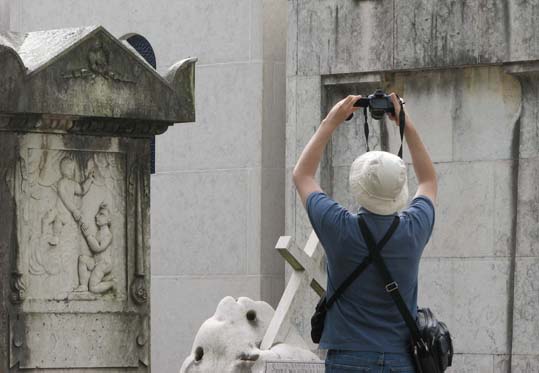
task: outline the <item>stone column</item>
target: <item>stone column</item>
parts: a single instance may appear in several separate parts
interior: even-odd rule
[[[185,60],[172,66],[165,78],[158,75],[145,61],[100,27],[67,29],[21,34],[0,34],[0,141],[2,152],[0,159],[0,338],[0,372],[62,372],[72,368],[79,372],[150,372],[150,258],[149,137],[164,132],[173,123],[194,121],[194,59]]]
[[[516,208],[516,228],[515,233],[516,247],[513,259],[514,273],[512,295],[512,309],[510,315],[512,317],[511,372],[532,372],[537,371],[539,364],[539,351],[536,347],[539,343],[539,193],[537,182],[539,176],[539,145],[538,118],[539,112],[537,106],[539,99],[539,63],[533,63],[518,63],[507,66],[506,71],[516,77],[520,81],[522,93],[522,104],[521,115],[519,119],[519,138],[518,143],[519,157],[517,179],[519,184],[514,188],[517,195]]]

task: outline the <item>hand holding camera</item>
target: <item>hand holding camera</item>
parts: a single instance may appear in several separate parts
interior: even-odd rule
[[[388,117],[393,121],[394,121],[397,126],[399,126],[399,118],[401,107],[401,102],[404,106],[404,100],[394,93],[391,93],[389,96],[393,105],[394,109],[394,113],[388,113]]]
[[[324,121],[335,126],[335,127],[339,125],[346,120],[346,118],[353,116],[353,112],[358,111],[357,102],[359,100],[361,100],[361,96],[349,95],[334,105],[333,107],[327,115]]]
[[[387,94],[380,88],[366,98],[361,98],[356,102],[354,106],[368,108],[373,119],[380,120],[382,119],[383,115],[387,113],[391,120],[397,121],[400,113],[400,98],[395,93]],[[346,120],[350,120],[354,115],[350,115]]]

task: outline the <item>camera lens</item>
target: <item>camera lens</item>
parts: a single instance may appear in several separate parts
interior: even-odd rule
[[[371,110],[371,115],[373,119],[380,120],[382,119],[384,114],[384,110],[378,110],[374,109],[376,110]]]

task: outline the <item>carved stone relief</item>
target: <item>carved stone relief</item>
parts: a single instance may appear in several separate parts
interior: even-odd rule
[[[26,170],[23,182],[23,192],[29,195],[23,211],[23,219],[27,224],[27,245],[21,248],[27,265],[28,276],[27,297],[31,299],[52,300],[117,300],[125,298],[126,288],[125,197],[125,159],[121,153],[34,149],[27,149]]]
[[[88,78],[93,80],[100,76],[108,80],[126,83],[136,84],[135,80],[124,76],[110,67],[110,52],[104,45],[103,41],[97,38],[93,43],[88,52],[87,58],[88,66],[83,68],[72,70],[62,75],[66,79],[84,79]],[[139,76],[141,72],[140,68],[135,68],[135,74]]]

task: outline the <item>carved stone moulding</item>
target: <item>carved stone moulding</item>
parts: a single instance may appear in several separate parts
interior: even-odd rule
[[[104,136],[132,137],[133,138],[154,136],[159,135],[165,132],[169,126],[168,122],[124,119],[98,118],[83,118],[71,116],[29,115],[14,115],[12,116],[0,114],[0,131],[19,132],[53,133],[66,134],[82,134]]]
[[[158,129],[147,131],[161,133],[164,124],[195,122],[195,99],[194,92],[196,58],[187,58],[171,66],[163,77],[145,61],[135,50],[127,47],[103,28],[95,27],[42,31],[27,33],[0,32],[0,66],[2,70],[0,77],[0,113],[27,114],[27,113],[72,116],[79,118],[110,118],[142,121],[149,125],[157,124]],[[137,134],[140,130],[137,126],[133,131]],[[66,124],[59,123],[60,128]]]

